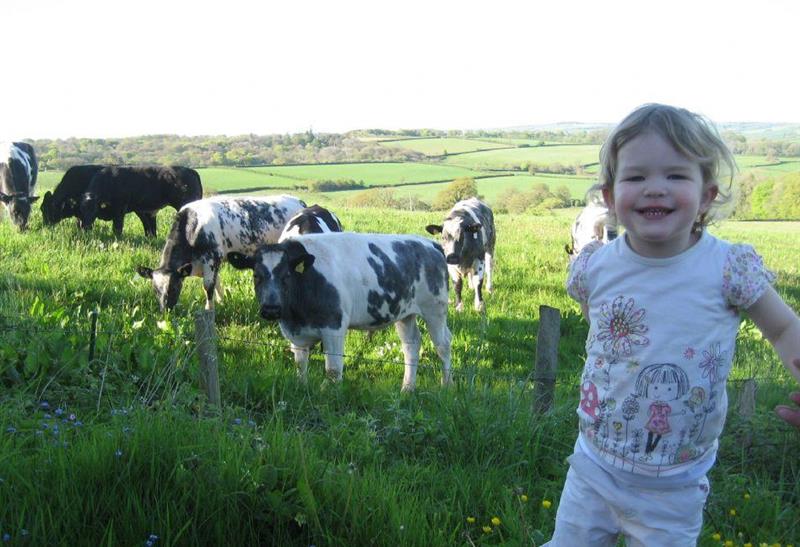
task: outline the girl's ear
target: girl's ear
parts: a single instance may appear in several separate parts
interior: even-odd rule
[[[712,182],[706,185],[705,184],[702,191],[701,202],[701,206],[700,213],[706,213],[709,209],[714,200],[717,196],[719,192],[719,188],[717,184]]]
[[[607,185],[602,188],[602,194],[606,205],[608,209],[613,211],[614,207],[613,188],[609,188]]]

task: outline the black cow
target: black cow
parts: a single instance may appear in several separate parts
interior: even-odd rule
[[[479,311],[484,307],[482,292],[485,267],[486,287],[488,292],[492,293],[493,261],[496,236],[492,210],[486,205],[475,197],[457,202],[449,213],[442,225],[427,225],[426,230],[432,234],[442,233],[442,245],[445,253],[450,275],[453,280],[456,297],[456,311],[463,311],[461,294],[464,276],[468,278],[469,286],[475,290],[474,308]]]
[[[149,236],[156,236],[156,215],[159,210],[168,205],[178,210],[185,204],[202,198],[202,187],[199,175],[195,170],[184,167],[122,167],[112,166],[103,168],[94,175],[81,199],[79,221],[82,228],[90,230],[96,218],[110,218],[113,223],[113,230],[118,237],[122,234],[125,214],[133,211],[142,221],[145,234]]]
[[[26,230],[31,208],[31,204],[39,198],[33,195],[38,175],[38,165],[34,149],[30,144],[22,142],[0,143],[0,199],[5,205],[9,212],[12,222],[21,231]]]
[[[74,165],[67,170],[53,192],[47,191],[42,198],[41,208],[44,225],[54,225],[66,218],[73,217],[80,220],[80,203],[83,195],[86,191],[93,176],[105,167],[103,165]],[[104,220],[113,220],[110,216],[106,218],[98,216]]]
[[[315,233],[342,232],[344,228],[336,215],[330,211],[316,204],[303,209],[297,213],[289,220],[280,236],[279,242],[286,238],[295,235]]]

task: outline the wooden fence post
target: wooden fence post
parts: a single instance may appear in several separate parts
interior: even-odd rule
[[[203,310],[195,314],[195,333],[198,356],[200,364],[200,387],[206,391],[210,403],[217,406],[221,406],[221,399],[218,369],[217,338],[215,326],[215,314],[213,310]]]
[[[553,404],[557,366],[558,347],[560,336],[560,313],[558,309],[543,305],[539,307],[540,318],[537,339],[536,357],[534,375],[534,381],[533,412],[540,413],[550,410]]]

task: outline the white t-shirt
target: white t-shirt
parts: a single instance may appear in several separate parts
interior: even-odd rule
[[[731,367],[740,319],[739,312],[754,304],[774,278],[750,246],[725,242],[704,232],[697,243],[679,255],[662,259],[642,257],[631,250],[623,236],[606,245],[591,243],[571,265],[566,290],[575,300],[589,307],[590,329],[586,344],[587,357],[581,380],[581,397],[578,409],[581,445],[591,457],[606,468],[648,477],[692,477],[706,472],[713,464],[727,409],[726,381]]]

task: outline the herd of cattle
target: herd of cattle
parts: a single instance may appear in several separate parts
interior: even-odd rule
[[[221,298],[219,270],[225,260],[238,269],[252,269],[256,297],[264,320],[277,320],[282,334],[288,339],[301,377],[305,379],[309,350],[314,343],[322,341],[327,375],[337,381],[342,377],[345,334],[349,329],[376,330],[394,324],[401,340],[405,366],[403,390],[414,390],[421,342],[416,316],[424,319],[443,368],[442,384],[450,383],[451,334],[447,326],[448,276],[454,281],[456,311],[464,309],[461,296],[464,277],[474,292],[474,309],[484,309],[483,286],[491,293],[496,236],[492,209],[475,197],[457,202],[441,224],[425,227],[430,234],[441,234],[441,244],[415,235],[346,233],[335,214],[317,205],[309,207],[295,196],[239,197],[216,196],[204,199],[200,177],[195,170],[183,167],[136,167],[81,165],[69,168],[56,188],[43,196],[41,207],[44,225],[52,225],[73,216],[81,228],[89,231],[96,219],[111,221],[116,235],[121,236],[126,213],[133,212],[140,218],[146,235],[155,237],[157,212],[168,205],[178,211],[168,234],[157,269],[139,265],[137,273],[150,280],[162,311],[175,307],[186,276],[201,276],[208,310]],[[16,142],[0,147],[0,196],[17,228],[25,231],[31,211],[38,170],[34,149],[29,144]],[[608,223],[607,211],[587,207],[573,226],[573,243],[568,252],[577,253],[585,238],[607,239],[608,234],[592,235],[599,223]]]

